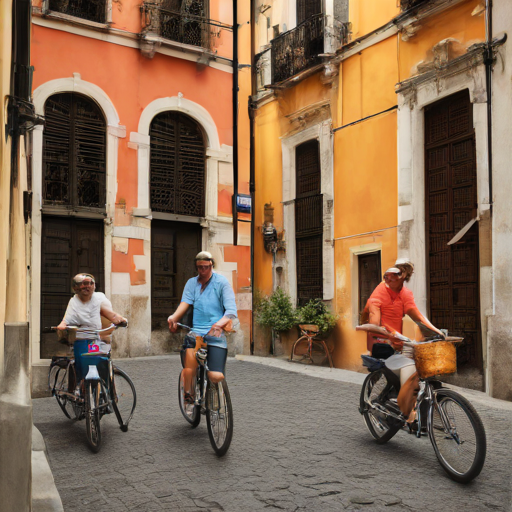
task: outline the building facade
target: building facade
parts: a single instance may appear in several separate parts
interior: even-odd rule
[[[129,329],[116,334],[113,350],[115,358],[170,353],[179,347],[181,337],[169,335],[166,318],[178,306],[185,281],[194,275],[194,256],[202,249],[214,253],[216,271],[226,276],[236,291],[241,324],[237,334],[230,339],[230,352],[242,352],[250,337],[250,232],[243,213],[233,215],[233,195],[249,194],[248,169],[238,163],[248,161],[247,150],[236,151],[246,135],[247,115],[234,116],[234,75],[244,85],[244,72],[238,77],[238,56],[234,42],[249,36],[249,30],[239,30],[233,19],[237,4],[211,0],[172,0],[153,3],[103,1],[95,2],[47,0],[33,2],[32,61],[34,68],[33,95],[36,112],[46,121],[33,132],[30,155],[32,200],[30,281],[30,326],[34,389],[43,387],[49,359],[61,350],[49,328],[60,321],[70,296],[70,278],[79,271],[95,274],[98,289],[111,299],[114,309],[129,318]],[[241,8],[238,19],[249,15]],[[245,80],[250,87],[250,72]]]

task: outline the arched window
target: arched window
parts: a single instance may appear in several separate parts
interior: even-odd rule
[[[156,116],[151,123],[150,132],[150,192],[151,210],[158,212],[201,217],[205,216],[205,165],[206,161],[204,136],[198,123],[186,115],[176,112],[165,112]]]
[[[66,209],[96,209],[105,210],[106,164],[106,122],[100,108],[91,100],[75,93],[65,93],[52,96],[45,103],[45,124],[43,144],[43,204]]]

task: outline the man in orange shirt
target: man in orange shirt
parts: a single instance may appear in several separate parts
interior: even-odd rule
[[[404,286],[404,282],[408,282],[414,271],[414,265],[407,259],[398,259],[393,267],[387,270],[384,275],[384,281],[378,285],[368,300],[363,315],[369,317],[369,323],[385,327],[388,331],[402,334],[403,318],[406,314],[414,321],[425,326],[432,331],[444,337],[443,333],[431,324],[416,306],[412,292]],[[390,339],[393,349],[404,352],[400,364],[400,375],[401,387],[398,399],[398,403],[403,414],[409,416],[414,406],[419,386],[419,379],[412,356],[412,349],[403,346],[403,342],[396,339]],[[368,349],[371,353],[374,344],[379,340],[373,335],[368,333],[367,343]],[[409,420],[415,419],[410,415]]]

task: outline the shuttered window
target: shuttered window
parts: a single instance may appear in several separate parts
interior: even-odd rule
[[[205,213],[205,168],[206,160],[204,139],[200,126],[191,118],[182,114],[174,112],[164,112],[153,119],[150,129],[150,189],[151,207],[153,211],[183,215],[204,217]]]
[[[297,0],[297,25],[298,25],[310,17],[322,13],[322,0]]]
[[[100,23],[106,23],[107,4],[106,0],[49,0],[49,10],[84,19]]]
[[[96,209],[105,210],[106,153],[106,122],[100,109],[91,99],[72,93],[53,95],[45,103],[45,124],[43,142],[43,205],[57,206],[66,209]]]
[[[296,148],[296,189],[295,212],[296,257],[297,277],[297,297],[300,306],[311,300],[323,298],[323,267],[322,260],[323,212],[323,199],[321,193],[321,177],[318,140],[314,140],[302,144]]]
[[[448,329],[451,334],[463,336],[465,340],[457,349],[458,363],[481,367],[482,362],[479,317],[479,265],[478,258],[479,236],[477,223],[455,244],[448,246],[448,242],[470,221],[476,216],[477,204],[475,141],[470,97],[467,90],[435,103],[425,110],[425,178],[428,250],[429,303],[431,319],[436,327]]]

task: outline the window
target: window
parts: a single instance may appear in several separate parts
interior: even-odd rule
[[[105,211],[106,151],[106,122],[100,109],[91,99],[72,93],[66,93],[50,96],[45,105],[45,125],[43,143],[43,205],[72,210],[83,209]]]
[[[358,255],[358,272],[359,284],[358,288],[359,292],[359,316],[360,316],[365,306],[368,299],[376,287],[382,281],[381,262],[381,255],[380,251]]]
[[[299,305],[303,305],[312,299],[323,298],[323,261],[322,256],[323,234],[323,199],[321,193],[321,180],[319,150],[319,144],[317,140],[313,140],[304,143],[296,147],[296,189],[295,212],[296,257],[297,271],[297,296]]]
[[[164,112],[153,119],[150,129],[150,197],[151,207],[153,211],[184,215],[203,217],[205,213],[205,165],[206,161],[204,137],[199,124],[188,116],[175,112]]]
[[[297,0],[297,25],[303,22],[310,17],[322,13],[322,0]]]
[[[107,5],[107,0],[49,0],[48,5],[49,10],[76,17],[99,23],[106,23]]]

